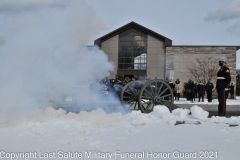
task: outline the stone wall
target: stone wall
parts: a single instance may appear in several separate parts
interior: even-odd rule
[[[175,80],[176,78],[180,78],[181,82],[187,82],[189,78],[189,73],[188,66],[195,62],[196,58],[213,57],[217,59],[222,58],[226,58],[227,60],[227,65],[230,69],[231,73],[231,81],[235,86],[236,84],[236,52],[237,48],[236,47],[228,46],[173,46],[171,47],[167,47],[166,50],[166,77]],[[218,65],[218,61],[216,61],[216,65]]]

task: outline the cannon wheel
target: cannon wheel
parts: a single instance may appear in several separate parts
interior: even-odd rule
[[[121,93],[121,97],[120,95],[121,101],[121,103],[124,109],[131,110],[140,110],[138,103],[139,95],[139,93],[141,89],[144,84],[144,83],[138,80],[134,80],[136,81],[132,81],[128,83],[122,88]]]
[[[165,81],[157,79],[147,82],[142,88],[139,94],[139,106],[142,112],[144,113],[148,113],[152,111],[153,111],[154,106],[159,105],[164,105],[169,108],[170,112],[172,109],[173,104],[174,100],[174,97],[173,92],[170,86]]]

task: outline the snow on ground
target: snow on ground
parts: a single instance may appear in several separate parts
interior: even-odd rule
[[[138,111],[133,111],[130,113],[123,114],[119,112],[108,114],[101,109],[94,110],[90,112],[82,111],[78,114],[64,111],[63,109],[56,110],[50,107],[43,109],[25,112],[14,110],[10,111],[2,110],[0,113],[0,154],[0,159],[11,159],[15,160],[20,159],[37,159],[112,159],[110,160],[131,159],[208,159],[235,160],[239,159],[240,136],[240,127],[234,125],[240,125],[240,117],[232,117],[228,118],[222,117],[216,117],[208,118],[208,113],[194,103],[192,109],[176,109],[171,112],[164,106],[156,106],[151,114],[144,114]],[[239,103],[239,98],[234,102]]]

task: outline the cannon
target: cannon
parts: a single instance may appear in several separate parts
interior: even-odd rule
[[[169,108],[170,111],[179,107],[174,104],[174,96],[173,92],[171,88],[166,81],[160,79],[148,80],[134,80],[127,83],[118,83],[113,79],[108,80],[104,80],[94,84],[88,84],[80,85],[72,91],[70,93],[74,96],[65,96],[69,99],[67,102],[65,97],[65,101],[60,102],[58,101],[53,102],[55,108],[61,108],[65,109],[69,111],[80,112],[78,111],[85,110],[90,111],[97,108],[101,104],[102,106],[106,106],[111,105],[111,109],[112,108],[120,103],[123,108],[128,111],[135,110],[139,110],[143,113],[150,113],[156,105],[164,105]],[[90,92],[86,95],[92,95],[87,97],[86,98],[85,94],[78,94],[84,90],[84,92]],[[109,98],[108,96],[112,96],[113,94],[118,98],[112,99],[108,102]],[[90,106],[88,107],[83,107],[84,106]]]
[[[139,110],[143,113],[147,113],[151,112],[156,105],[164,105],[169,108],[170,111],[176,108],[178,108],[178,106],[174,105],[174,95],[172,90],[168,83],[163,80],[159,79],[156,79],[147,81],[136,80],[132,81],[124,85],[119,96],[122,106],[123,107],[128,110]]]

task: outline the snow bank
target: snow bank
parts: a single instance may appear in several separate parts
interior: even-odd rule
[[[219,124],[217,123],[223,123],[233,125],[240,125],[240,116],[236,117],[232,117],[228,118],[224,117],[212,116],[209,120],[209,122],[215,123]]]
[[[201,121],[215,123],[240,124],[240,117],[232,117],[228,118],[224,117],[214,117],[208,118],[209,113],[196,105],[190,108],[192,109],[178,108],[170,112],[166,106],[160,105],[154,107],[154,109],[151,113],[147,114],[141,113],[141,111],[133,111],[129,113],[125,114],[118,112],[112,113],[110,114],[102,109],[92,110],[91,112],[83,111],[79,112],[78,114],[70,112],[67,113],[65,110],[61,109],[56,110],[56,109],[49,107],[45,109],[40,109],[32,111],[26,111],[16,110],[12,111],[6,110],[1,110],[0,115],[0,127],[13,127],[22,125],[27,126],[31,125],[33,123],[50,123],[52,126],[56,122],[64,121],[70,124],[74,123],[78,124],[91,125],[102,127],[112,127],[116,125],[125,125],[130,132],[134,133],[143,127],[153,122],[162,123],[167,124],[172,126],[181,123],[196,124],[196,122],[201,122]]]
[[[178,108],[174,110],[173,109],[172,113],[175,117],[175,118],[179,120],[179,121],[187,119],[189,116],[190,110],[188,109],[182,108]]]
[[[208,118],[209,113],[208,112],[203,110],[202,108],[197,106],[198,105],[194,105],[194,106],[190,108],[191,113],[193,117],[198,119],[204,121]]]

